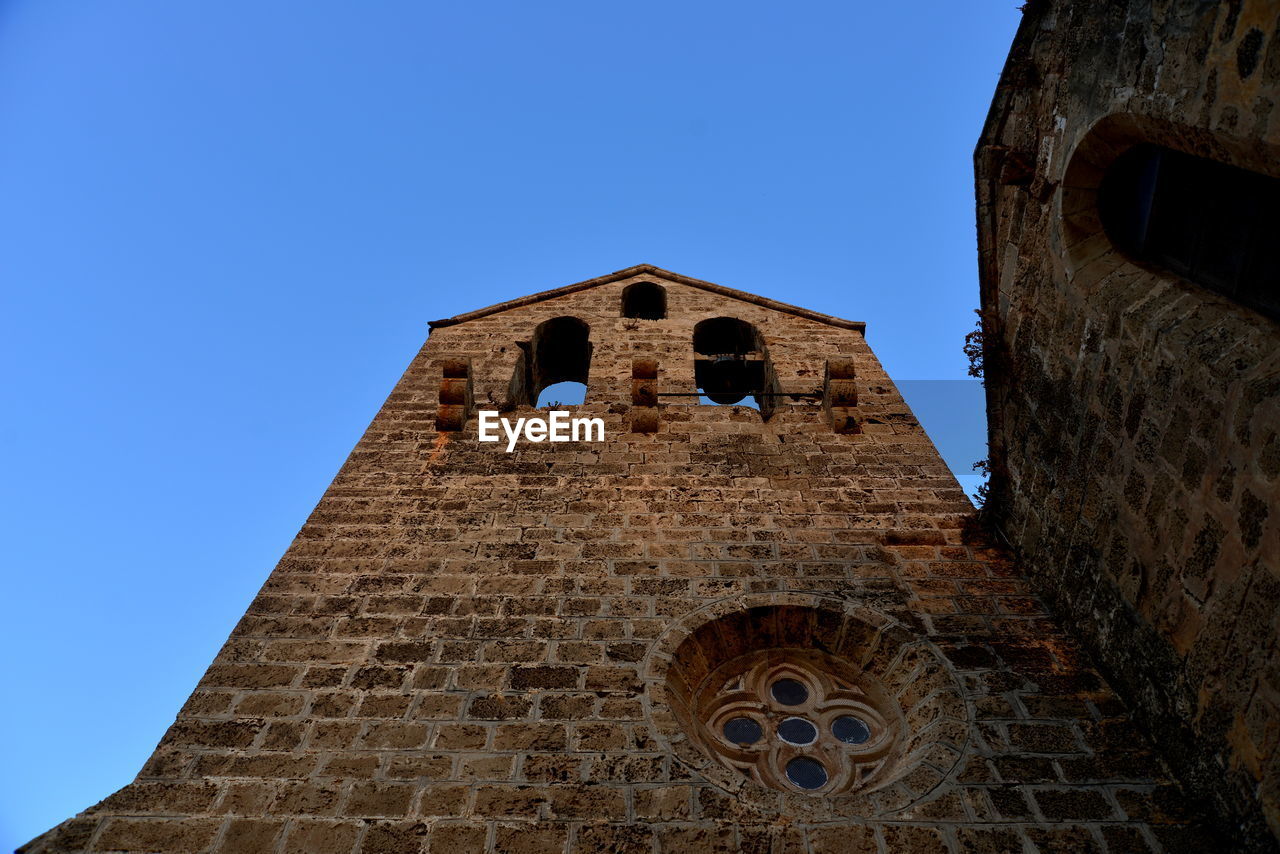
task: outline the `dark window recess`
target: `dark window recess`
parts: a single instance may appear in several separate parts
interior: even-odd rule
[[[1167,270],[1280,321],[1280,179],[1150,144],[1141,144],[1123,153],[1108,169],[1099,188],[1099,210],[1104,228],[1115,245],[1138,261]]]
[[[662,286],[649,282],[638,282],[624,289],[622,297],[622,316],[629,318],[658,320],[666,318],[666,292]]]

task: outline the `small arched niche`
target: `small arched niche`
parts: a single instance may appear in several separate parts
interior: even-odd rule
[[[645,281],[631,284],[624,289],[621,301],[621,315],[626,318],[656,320],[664,319],[667,315],[666,294],[665,288],[655,283]]]
[[[556,386],[560,401],[572,396],[566,383],[581,384],[583,396],[588,379],[592,350],[589,326],[582,320],[568,315],[545,321],[537,326],[530,341],[518,343],[521,350],[512,382],[510,398],[518,405],[536,405],[547,387]]]
[[[695,383],[705,402],[721,405],[741,405],[759,409],[765,418],[771,410],[771,398],[768,393],[774,383],[763,340],[755,326],[738,318],[718,317],[701,321],[694,327],[693,344],[695,355]]]

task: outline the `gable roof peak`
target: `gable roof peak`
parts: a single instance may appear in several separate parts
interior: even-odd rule
[[[763,307],[865,334],[865,322],[851,321],[709,282],[689,277],[646,263],[642,263],[606,275],[503,302],[469,312],[429,322],[430,329],[455,325],[503,311],[524,306],[637,276],[650,275],[675,283],[697,288]]]

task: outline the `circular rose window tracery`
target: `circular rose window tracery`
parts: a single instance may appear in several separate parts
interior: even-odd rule
[[[802,591],[749,593],[710,602],[675,621],[652,645],[644,664],[645,712],[656,740],[690,776],[731,794],[747,808],[796,820],[890,817],[941,792],[944,781],[954,778],[968,753],[973,712],[949,663],[927,639],[894,618],[855,601]]]
[[[705,747],[723,763],[770,788],[813,794],[840,792],[863,787],[874,782],[891,761],[901,730],[901,716],[876,682],[836,657],[813,650],[785,650],[773,649],[736,657],[713,670],[694,692],[693,702],[700,739]]]

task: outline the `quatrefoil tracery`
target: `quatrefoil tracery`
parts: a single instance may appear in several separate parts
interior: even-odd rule
[[[861,788],[872,782],[888,763],[897,740],[898,720],[877,708],[886,705],[861,680],[830,672],[836,668],[805,660],[806,656],[765,655],[736,659],[719,668],[706,680],[698,702],[703,741],[723,762],[765,786],[786,791],[825,794]]]

